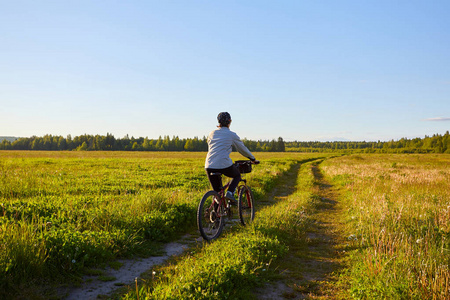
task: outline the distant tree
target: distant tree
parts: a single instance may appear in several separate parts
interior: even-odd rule
[[[82,144],[81,146],[80,144],[79,148],[78,146],[76,150],[79,151],[86,151],[88,150],[88,146],[85,140]]]
[[[163,141],[161,136],[160,135],[157,141],[155,146],[156,150],[163,150]]]
[[[0,145],[0,149],[3,150],[9,150],[13,147],[11,147],[11,143],[10,141],[5,139],[4,141],[3,139]]]
[[[142,150],[147,151],[149,151],[151,149],[151,145],[149,140],[147,136],[144,140],[143,144],[142,145]]]
[[[172,150],[170,138],[169,136],[164,136],[164,138],[162,144],[162,150],[166,151],[170,151]]]
[[[181,140],[180,140],[178,136],[175,136],[172,141],[173,141],[174,147],[176,151],[183,151],[184,149],[184,142]]]
[[[282,137],[279,137],[277,143],[276,147],[276,151],[280,152],[284,152],[285,150],[285,144]]]
[[[141,150],[140,149],[140,148],[139,144],[135,141],[132,146],[132,150],[135,151]]]
[[[43,148],[41,143],[41,139],[37,137],[34,137],[32,142],[31,145],[31,150],[44,150],[41,148]]]
[[[67,146],[67,142],[66,139],[64,139],[61,135],[58,140],[57,148],[61,151],[62,150],[66,150]]]
[[[109,133],[108,132],[104,140],[104,145],[105,149],[103,150],[113,150],[115,146],[115,139],[113,135]]]
[[[189,151],[193,151],[195,150],[195,146],[193,140],[189,139],[188,139],[185,144],[184,149],[184,150]]]

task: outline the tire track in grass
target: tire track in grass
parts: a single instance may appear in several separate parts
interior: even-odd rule
[[[274,240],[258,231],[253,232],[252,236],[241,235],[236,237],[243,228],[230,226],[229,230],[222,239],[214,240],[214,245],[209,243],[198,245],[179,257],[174,257],[169,264],[158,266],[148,272],[149,277],[145,278],[144,284],[139,285],[140,297],[154,299],[162,299],[168,297],[172,299],[198,298],[205,299],[219,299],[223,298],[232,299],[247,299],[249,291],[246,287],[245,282],[255,285],[255,275],[257,271],[264,272],[265,263],[259,260],[267,259],[267,266],[271,260],[263,257],[270,256],[271,251],[280,251],[278,241]],[[278,192],[279,186],[284,186],[283,191],[295,188],[295,177],[298,173],[299,164],[293,164],[287,171],[277,178],[276,190],[272,189],[269,197],[265,196],[257,200],[258,210],[262,207],[272,205],[273,201],[263,201],[269,198],[273,199],[275,194],[284,197],[288,194]],[[124,298],[133,299],[137,298],[132,284]],[[236,249],[240,249],[240,254],[246,254],[239,259],[234,257]],[[227,287],[232,283],[236,289],[230,291]],[[287,177],[292,184],[282,184]],[[267,254],[263,249],[270,249]],[[150,274],[158,274],[155,278]],[[205,286],[204,280],[209,281]],[[249,260],[250,253],[253,258]],[[249,266],[243,268],[243,264]],[[240,288],[235,285],[241,284]],[[219,256],[220,263],[217,262]],[[236,265],[236,260],[240,261]]]
[[[69,289],[63,292],[61,289],[60,293],[66,293],[65,300],[83,300],[103,298],[109,298],[109,295],[117,290],[120,286],[132,285],[132,282],[144,272],[152,268],[153,266],[162,264],[173,256],[177,256],[181,254],[194,244],[198,243],[199,237],[186,234],[183,238],[177,241],[165,244],[163,252],[160,256],[152,256],[144,258],[134,259],[121,259],[116,262],[122,264],[118,270],[110,267],[100,270],[102,275],[98,277],[96,276],[84,276],[84,284],[77,288]]]
[[[338,272],[343,266],[345,240],[343,236],[342,225],[340,221],[341,209],[337,199],[337,191],[324,178],[319,168],[320,161],[310,164],[311,171],[314,178],[314,183],[311,189],[310,200],[312,209],[308,213],[307,229],[302,239],[291,238],[288,243],[290,253],[277,264],[277,279],[263,289],[255,293],[256,298],[261,299],[344,299],[338,284]],[[297,176],[295,175],[285,183],[289,186],[296,181]]]
[[[304,273],[304,279],[294,286],[300,291],[303,298],[310,299],[345,299],[338,284],[338,273],[344,266],[345,250],[346,240],[345,242],[342,220],[342,209],[338,201],[338,194],[333,185],[326,181],[319,167],[319,164],[313,164],[311,168],[315,179],[314,196],[317,200],[317,209],[313,217],[314,221],[307,233],[306,241],[307,243],[307,250],[303,259],[299,265],[310,271]]]
[[[197,231],[191,231],[181,239],[164,245],[163,255],[157,256],[153,256],[145,258],[117,260],[122,266],[117,270],[110,268],[101,269],[101,276],[84,276],[82,285],[76,288],[61,288],[58,294],[63,294],[63,298],[68,300],[108,298],[122,288],[120,286],[132,286],[136,276],[140,280],[141,274],[149,270],[158,265],[162,265],[171,258],[177,257],[192,248],[201,244],[203,240]],[[270,192],[270,196],[257,201],[259,206],[263,206],[273,204],[273,201],[263,201],[266,199],[280,198],[285,197],[292,192],[295,185],[296,176],[298,173],[299,165],[295,164],[287,173],[280,177],[280,181],[274,189]],[[231,221],[227,220],[229,230],[233,225]],[[108,279],[102,281],[99,277]]]
[[[258,200],[258,206],[261,207],[272,205],[287,198],[290,195],[295,192],[296,188],[296,183],[300,168],[302,164],[298,163],[293,165],[287,172],[287,173],[280,176],[276,186],[269,194],[262,199]],[[109,290],[105,290],[101,291],[98,289],[96,293],[89,289],[84,288],[86,299],[93,299],[97,297],[104,297],[108,294],[113,291],[115,286],[112,282],[111,284],[107,284],[110,286]],[[134,285],[129,283],[132,283],[134,279],[141,271],[133,273],[136,275],[132,275],[126,280],[120,280],[119,282],[130,284],[130,286]],[[84,299],[83,294],[75,293],[71,293],[69,299]],[[100,286],[106,286],[106,284],[102,283],[97,282],[89,286],[91,287],[96,284]],[[176,256],[182,253],[174,253],[175,257]],[[151,268],[147,266],[147,269]]]

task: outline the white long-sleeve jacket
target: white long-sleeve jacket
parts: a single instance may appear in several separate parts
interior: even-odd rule
[[[252,154],[240,139],[236,133],[231,131],[228,127],[220,127],[210,133],[207,140],[208,144],[208,153],[205,162],[205,168],[222,169],[230,167],[233,163],[230,157],[230,153],[232,152],[232,146],[234,146],[237,151],[244,156],[250,159],[255,159]]]

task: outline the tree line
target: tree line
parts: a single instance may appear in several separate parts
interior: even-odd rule
[[[137,138],[126,136],[122,138],[116,138],[108,132],[107,135],[83,135],[72,138],[70,134],[66,137],[49,135],[41,137],[34,136],[27,138],[19,138],[13,141],[5,138],[0,144],[0,150],[17,150],[84,151],[208,151],[207,138],[184,138],[164,136],[157,139],[150,139],[141,137]],[[330,142],[308,141],[296,141],[286,142],[281,136],[277,139],[256,141],[243,139],[244,144],[253,152],[341,152],[390,153],[450,153],[450,139],[449,130],[443,135],[438,134],[412,139],[404,138],[397,140],[369,142],[363,141],[336,141]]]
[[[107,135],[84,135],[73,137],[69,135],[66,137],[60,136],[46,135],[42,137],[33,136],[28,138],[19,138],[13,141],[5,139],[0,143],[0,150],[23,150],[70,151],[208,151],[207,137],[199,138],[198,137],[182,139],[177,136],[172,137],[166,136],[156,139],[142,138],[144,137],[137,138],[126,136],[122,138],[116,138],[108,132]],[[281,136],[278,140],[266,141],[253,141],[244,139],[243,141],[251,151],[261,151],[280,152],[285,151],[285,145]]]
[[[385,153],[450,153],[450,135],[448,130],[444,135],[436,134],[422,138],[415,138],[411,139],[405,138],[396,141],[392,140],[388,141],[376,141],[371,142],[361,141],[351,141],[317,142],[319,141],[301,142],[295,141],[286,143],[286,151],[299,152],[344,152]]]

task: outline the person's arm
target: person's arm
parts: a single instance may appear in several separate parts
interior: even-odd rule
[[[238,152],[242,155],[248,158],[252,161],[255,161],[255,157],[253,155],[240,139],[239,136],[235,135],[235,137],[233,140],[233,144]]]

